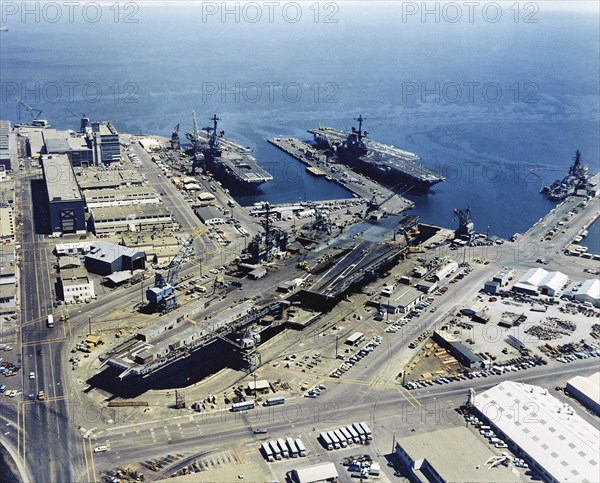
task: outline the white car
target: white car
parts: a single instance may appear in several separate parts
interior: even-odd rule
[[[94,447],[94,452],[98,453],[99,452],[104,452],[108,450],[108,447],[104,445],[102,445],[95,448]]]
[[[29,379],[31,380],[35,379],[35,374],[33,371],[29,373]]]

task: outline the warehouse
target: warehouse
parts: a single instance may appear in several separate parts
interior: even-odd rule
[[[141,204],[136,205],[118,206],[95,208],[90,211],[90,228],[96,235],[106,233],[120,233],[134,231],[173,229],[175,226],[170,212],[163,205]]]
[[[4,167],[6,171],[9,171],[11,168],[11,126],[9,121],[0,121],[0,166]]]
[[[453,261],[450,261],[444,265],[435,272],[434,277],[438,282],[449,276],[457,270],[459,266],[457,262]]]
[[[597,372],[589,377],[577,376],[567,381],[566,387],[566,391],[583,405],[599,416],[600,414],[600,372]]]
[[[49,203],[51,229],[52,235],[60,235],[64,233],[86,234],[86,225],[84,209],[84,201],[75,178],[72,167],[66,155],[45,155],[43,159],[43,171]]]
[[[600,307],[600,279],[591,279],[584,281],[579,289],[573,296],[574,299],[584,303],[586,302],[591,304],[596,307]]]
[[[427,482],[461,482],[518,482],[520,478],[503,465],[499,465],[489,469],[484,463],[496,456],[484,442],[465,427],[455,427],[431,432],[425,432],[402,438],[397,441],[395,451],[403,466],[407,470],[410,481]]]
[[[559,482],[569,481],[592,482],[598,481],[598,475],[600,460],[600,434],[596,428],[574,412],[572,408],[548,393],[547,388],[509,381],[504,381],[494,387],[474,396],[474,407],[480,418],[488,424],[499,437],[507,443],[510,451],[527,462],[530,468],[539,474],[544,481]]]
[[[411,286],[403,286],[389,297],[387,303],[382,303],[379,305],[390,313],[406,313],[412,311],[419,302],[423,299],[424,293]]]
[[[124,187],[104,189],[90,189],[83,192],[88,210],[93,208],[117,206],[123,206],[135,204],[156,204],[160,202],[160,198],[157,192],[150,188],[146,187],[134,186],[128,187]]]
[[[124,246],[106,242],[99,241],[93,243],[91,251],[85,255],[85,267],[90,272],[106,276],[118,271],[122,271],[126,270],[132,272],[139,269],[145,269],[146,256],[144,252],[131,248],[124,247]]]
[[[124,187],[131,186],[143,186],[144,179],[138,171],[131,169],[109,169],[93,167],[87,169],[81,168],[74,169],[78,185],[82,191]]]
[[[451,355],[462,365],[467,368],[480,367],[483,365],[483,361],[481,357],[475,354],[467,347],[458,340],[451,334],[444,330],[437,330],[433,332],[432,339],[435,342],[440,346],[448,350]]]
[[[551,296],[555,296],[567,284],[568,278],[566,275],[560,272],[549,272],[541,268],[532,268],[523,275],[513,287],[513,291],[532,295],[536,295],[540,293]]]
[[[222,212],[216,208],[211,206],[207,206],[205,207],[200,207],[195,209],[195,213],[202,222],[207,225],[211,225],[222,224],[226,222],[226,218]]]
[[[337,481],[339,476],[334,463],[330,462],[327,462],[300,469],[293,469],[290,473],[290,480],[294,483],[311,483],[327,481]]]

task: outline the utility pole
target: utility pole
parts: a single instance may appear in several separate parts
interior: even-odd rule
[[[336,334],[336,360],[338,357],[338,345],[339,335]]]
[[[392,450],[392,455],[395,452],[396,440],[395,430],[393,433]]]
[[[89,315],[88,313],[88,319],[89,333],[91,336],[92,332],[91,323],[91,319],[92,313],[90,313]]]

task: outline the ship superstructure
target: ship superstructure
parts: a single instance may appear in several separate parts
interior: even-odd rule
[[[546,195],[549,199],[559,201],[574,193],[579,189],[585,189],[589,183],[588,167],[581,164],[581,153],[577,149],[573,164],[569,169],[568,174],[562,179],[556,180],[549,185],[542,188],[542,193]]]

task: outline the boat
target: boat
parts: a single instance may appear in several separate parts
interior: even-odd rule
[[[4,27],[0,27],[0,32],[8,32],[9,30],[8,28]]]
[[[321,127],[307,131],[313,135],[317,146],[326,150],[330,156],[335,157],[341,162],[363,173],[383,181],[404,191],[426,192],[434,185],[445,180],[445,178],[419,164],[420,157],[413,153],[371,140],[367,136],[367,132],[362,130],[362,126],[365,119],[360,115],[354,120],[358,121],[358,129],[352,127],[351,133],[328,127]]]
[[[548,197],[551,201],[560,201],[575,193],[578,189],[584,189],[588,186],[589,182],[588,167],[581,164],[581,153],[577,149],[573,165],[569,167],[568,174],[562,179],[556,180],[549,185],[543,187],[541,193]]]
[[[218,131],[218,118],[216,114],[210,119],[213,123],[212,127],[208,127],[203,130],[197,130],[194,113],[194,131],[185,134],[192,143],[192,149],[193,161],[191,174],[195,174],[195,169],[199,167],[206,168],[233,191],[237,193],[254,193],[264,183],[274,179],[266,170],[259,166],[252,154],[252,148],[242,146],[224,137],[224,131]]]

